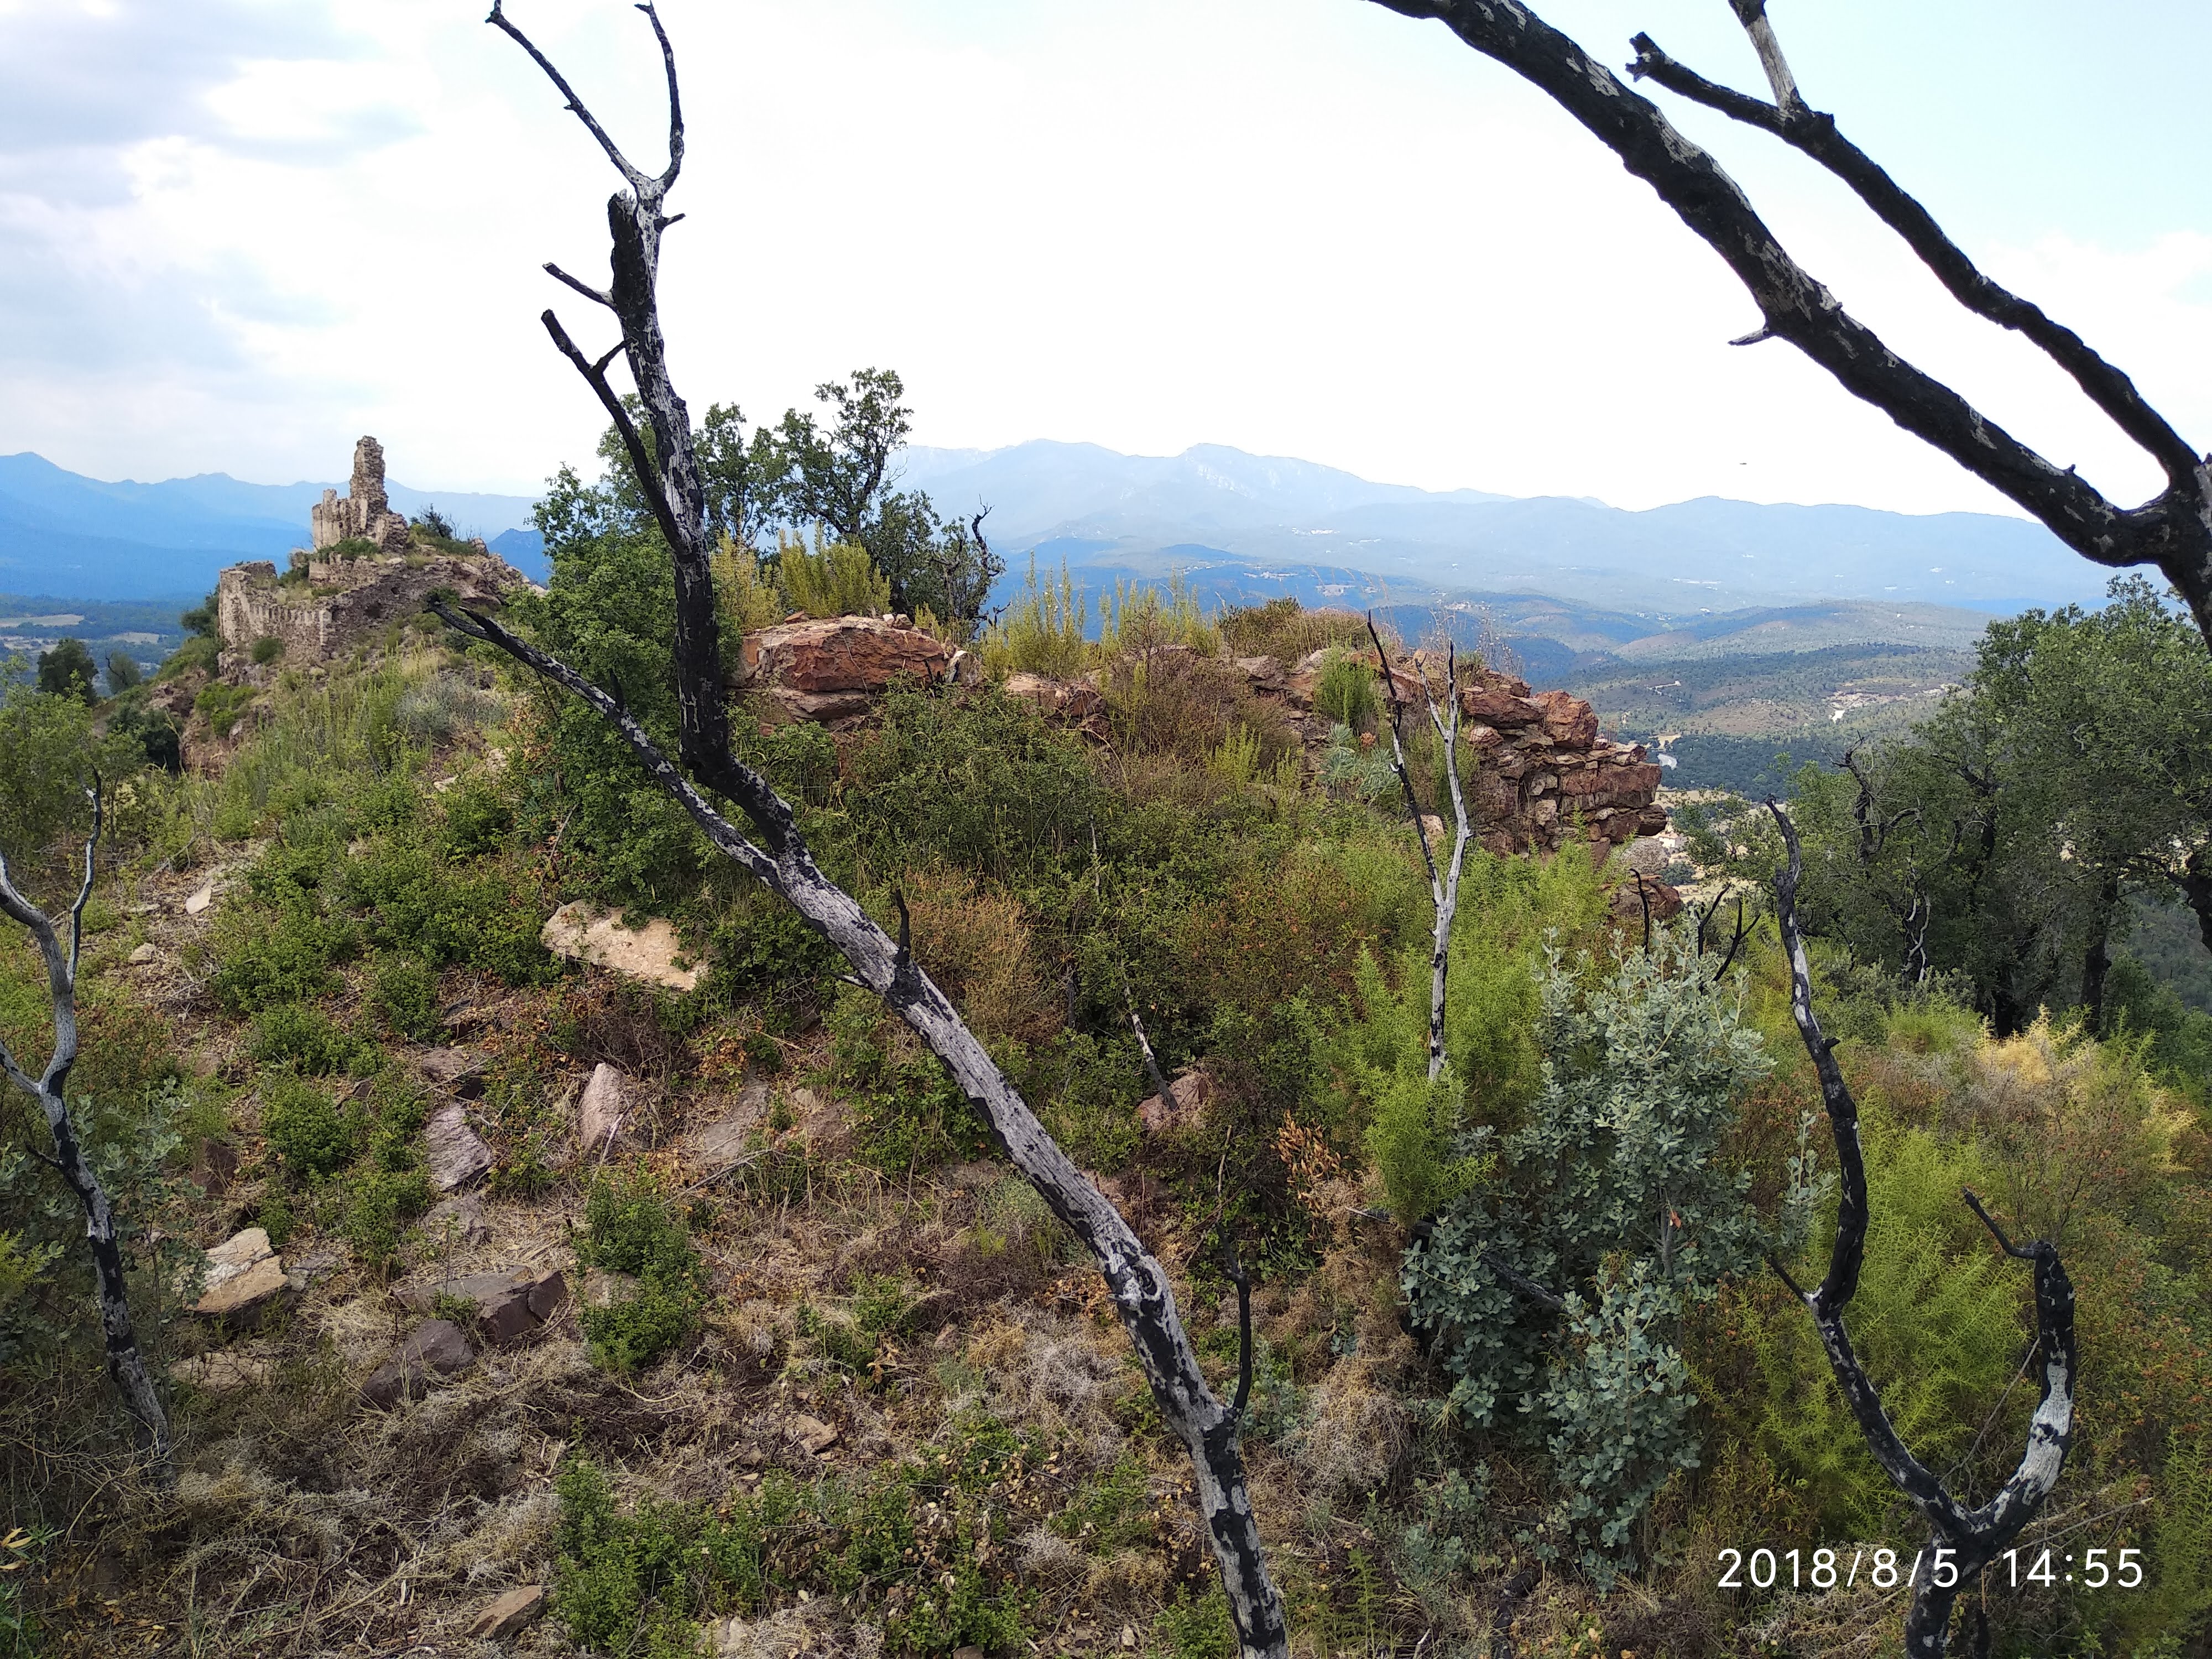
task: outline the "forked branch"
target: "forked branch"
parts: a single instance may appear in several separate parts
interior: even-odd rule
[[[1931,1528],[1931,1547],[1916,1579],[1905,1628],[1906,1653],[1917,1656],[1943,1653],[1954,1602],[2031,1520],[2057,1483],[2071,1437],[2077,1373],[2073,1292],[2056,1248],[2044,1240],[2014,1247],[1971,1189],[1962,1195],[2008,1256],[2033,1262],[2038,1350],[2042,1357],[2042,1391],[2018,1468],[1993,1498],[1970,1510],[1903,1444],[1850,1343],[1843,1316],[1862,1273],[1870,1212],[1856,1107],[1813,1007],[1809,957],[1795,909],[1803,861],[1794,825],[1781,805],[1767,801],[1783,836],[1788,862],[1776,875],[1777,915],[1791,975],[1793,1018],[1820,1079],[1842,1177],[1837,1226],[1827,1274],[1817,1289],[1802,1291],[1778,1260],[1774,1267],[1812,1316],[1839,1387],[1878,1463],[1920,1512]]]
[[[82,878],[70,912],[66,949],[53,921],[16,887],[3,854],[0,852],[0,912],[30,931],[46,972],[54,1039],[47,1064],[35,1077],[4,1044],[0,1042],[0,1073],[37,1101],[48,1126],[54,1154],[33,1154],[59,1174],[85,1213],[87,1245],[94,1262],[107,1370],[123,1399],[155,1482],[166,1486],[172,1478],[170,1437],[167,1417],[139,1347],[129,1304],[125,1263],[112,1205],[79,1137],[66,1101],[67,1085],[80,1052],[76,995],[84,913],[94,885],[97,848],[103,821],[101,793],[97,776],[86,792],[92,808],[92,824],[84,846]]]
[[[1745,339],[1787,339],[1857,396],[2014,501],[2082,556],[2110,568],[2154,562],[2191,605],[2200,629],[2212,644],[2212,457],[2201,457],[2143,400],[2129,379],[2038,309],[1983,276],[1920,206],[1820,115],[1806,108],[1759,0],[1731,0],[1760,53],[1778,102],[1771,105],[1717,86],[1678,64],[1643,35],[1631,70],[1796,145],[1840,176],[1900,234],[1967,308],[2026,335],[2070,373],[2100,410],[2158,461],[2168,481],[2161,494],[2131,509],[2112,502],[2069,467],[2062,468],[2006,432],[1951,388],[1900,357],[1797,263],[1712,155],[1674,127],[1662,112],[1519,0],[1375,0],[1404,15],[1440,21],[1464,42],[1534,83],[1609,148],[1727,263],[1759,307],[1762,327]]]
[[[672,157],[667,173],[649,180],[624,159],[556,70],[495,8],[491,20],[532,53],[632,186],[608,204],[613,279],[605,297],[618,321],[647,431],[631,420],[605,374],[607,359],[589,362],[548,312],[547,330],[607,410],[666,544],[676,580],[674,654],[683,766],[664,753],[616,696],[488,617],[437,599],[430,608],[453,629],[497,650],[582,699],[615,729],[659,787],[679,803],[714,847],[784,898],[845,958],[856,979],[917,1034],[984,1117],[997,1144],[1052,1211],[1092,1252],[1168,1426],[1185,1443],[1243,1654],[1249,1659],[1281,1659],[1288,1649],[1284,1609],[1265,1565],[1243,1475],[1237,1431],[1249,1382],[1226,1405],[1208,1387],[1164,1271],[1118,1212],[1063,1152],[915,957],[902,897],[900,936],[896,941],[815,864],[789,803],[733,753],[720,677],[720,652],[701,477],[688,411],[670,381],[656,295],[662,200],[681,163],[682,132],[672,49],[651,6],[645,6],[668,70]],[[734,802],[752,829],[750,836],[725,815],[708,792]]]

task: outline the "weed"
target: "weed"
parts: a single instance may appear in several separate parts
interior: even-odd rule
[[[686,1230],[651,1174],[641,1171],[599,1176],[586,1200],[585,1236],[577,1247],[578,1261],[586,1266],[631,1274],[640,1281],[635,1294],[603,1307],[585,1310],[580,1318],[595,1359],[610,1369],[626,1372],[649,1364],[684,1340],[695,1329],[704,1289],[704,1269]]]

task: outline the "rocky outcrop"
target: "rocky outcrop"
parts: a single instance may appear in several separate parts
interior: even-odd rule
[[[340,498],[334,489],[325,489],[321,501],[310,507],[312,547],[319,552],[346,540],[367,540],[387,552],[404,553],[410,539],[406,519],[389,510],[382,447],[373,436],[364,436],[357,441],[347,496]]]
[[[740,647],[737,684],[758,693],[770,718],[817,722],[836,728],[864,718],[881,695],[902,679],[919,684],[941,684],[948,678],[973,680],[976,672],[973,658],[898,617],[848,616],[823,619],[799,618],[745,634]]]
[[[476,1329],[482,1340],[493,1346],[506,1346],[540,1329],[569,1299],[565,1276],[556,1269],[518,1267],[476,1273],[453,1278],[428,1280],[398,1288],[393,1295],[404,1306],[425,1314],[459,1301],[474,1304]]]
[[[1662,771],[1640,746],[1622,744],[1598,736],[1596,715],[1588,702],[1559,690],[1533,694],[1525,681],[1484,669],[1462,690],[1462,735],[1480,757],[1473,802],[1480,842],[1493,853],[1555,850],[1571,838],[1621,844],[1667,830],[1666,810],[1655,805]]]
[[[264,1229],[257,1226],[244,1230],[206,1253],[200,1296],[191,1310],[196,1315],[228,1326],[253,1323],[270,1303],[288,1291],[290,1282]]]
[[[391,623],[420,613],[431,592],[448,589],[465,605],[495,605],[526,583],[520,574],[495,556],[380,552],[371,556],[305,562],[302,580],[280,582],[275,564],[263,560],[232,566],[219,573],[216,594],[218,625],[226,647],[219,664],[227,675],[248,667],[253,646],[265,637],[283,642],[282,661],[289,665],[307,665],[340,658]]]

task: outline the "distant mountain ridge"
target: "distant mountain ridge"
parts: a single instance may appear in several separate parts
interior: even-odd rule
[[[1632,513],[1587,498],[1512,498],[1473,489],[1436,491],[1370,482],[1336,469],[1205,445],[1168,458],[1125,456],[1095,445],[1036,441],[993,451],[913,449],[904,454],[904,484],[924,489],[948,513],[993,507],[985,528],[1003,550],[1081,567],[1153,575],[1171,568],[1313,567],[1368,573],[1399,594],[1524,591],[1677,617],[1758,604],[1833,599],[1963,605],[1992,613],[2100,599],[2110,574],[2083,561],[2036,523],[1988,514],[1908,515],[1852,506],[1756,504],[1707,497]]]
[[[1309,602],[1441,604],[1477,595],[1558,599],[1574,611],[1617,612],[1649,634],[1669,633],[1728,611],[1826,602],[1961,606],[1986,614],[2100,599],[2110,574],[2075,556],[2037,524],[1987,514],[1907,515],[1851,506],[1760,505],[1708,497],[1632,513],[1587,498],[1513,498],[1472,489],[1440,491],[1375,482],[1319,464],[1203,444],[1171,457],[1127,456],[1097,445],[1039,440],[993,450],[908,448],[897,460],[903,486],[927,489],[948,515],[991,507],[985,531],[1010,562],[1005,594],[1019,585],[1031,555],[1050,570],[1065,562],[1095,593],[1119,579],[1155,580],[1180,569],[1204,592],[1239,599],[1293,592]],[[204,593],[224,563],[283,556],[306,539],[307,510],[325,484],[258,485],[215,474],[153,483],[87,479],[27,453],[0,458],[0,590],[115,599]],[[434,500],[464,533],[479,533],[528,574],[544,575],[544,553],[525,496],[426,491],[391,484],[392,505],[412,514]]]
[[[289,550],[307,544],[309,507],[327,487],[344,491],[344,481],[270,485],[246,483],[219,472],[151,483],[100,481],[68,471],[31,453],[0,457],[0,590],[105,599],[197,597],[210,590],[221,567],[244,560],[269,559],[281,565]],[[434,502],[461,533],[493,538],[530,524],[531,499],[471,492],[424,492],[394,482],[386,487],[394,509],[413,515]]]

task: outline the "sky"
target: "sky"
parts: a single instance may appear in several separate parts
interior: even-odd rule
[[[770,421],[829,377],[878,364],[905,376],[918,443],[981,448],[1047,437],[1159,455],[1205,441],[1321,462],[1389,482],[1652,505],[1705,495],[1929,511],[2013,509],[1779,343],[1731,349],[1757,314],[1719,260],[1555,106],[1440,27],[1349,0],[662,0],[684,82],[689,150],[663,259],[663,303],[676,384],[697,415],[718,400]],[[27,449],[94,477],[150,479],[214,471],[264,483],[342,477],[361,433],[383,440],[393,476],[421,489],[531,493],[562,462],[588,464],[601,417],[536,319],[550,304],[588,349],[612,343],[608,321],[539,269],[604,274],[611,168],[548,82],[471,0],[0,0],[0,453]],[[1773,0],[1771,13],[1806,94],[1928,204],[1973,257],[2102,349],[2199,447],[2212,448],[2212,100],[2201,95],[2212,16],[2202,0],[2137,0],[2096,19],[2046,0]],[[1859,317],[2025,440],[2130,503],[2155,492],[2159,477],[2032,348],[1958,311],[1903,246],[1832,179],[1772,140],[1645,88],[1741,182],[1796,256]],[[666,138],[659,59],[644,19],[621,0],[509,0],[508,15],[551,54],[636,161],[657,171]],[[1638,28],[1711,77],[1764,91],[1726,0],[1540,0],[1542,15],[1616,66]]]

